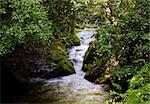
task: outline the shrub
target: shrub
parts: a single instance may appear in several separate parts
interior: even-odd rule
[[[149,44],[150,41],[149,36],[150,36],[149,31],[149,9],[148,0],[107,0],[107,7],[103,2],[102,6],[104,11],[109,8],[110,10],[109,15],[109,17],[107,13],[101,15],[105,16],[104,21],[99,27],[97,37],[96,48],[96,50],[98,54],[94,59],[93,63],[94,62],[101,64],[104,63],[104,64],[111,63],[111,60],[114,58],[120,63],[115,66],[109,64],[109,68],[111,73],[112,73],[111,82],[112,95],[114,96],[112,100],[111,101],[112,104],[119,102],[121,104],[125,103],[130,104],[141,104],[148,103],[150,99],[149,98],[149,93],[147,93],[149,90],[149,81],[146,80],[149,76],[148,66],[149,60],[149,51],[150,53]],[[138,95],[133,95],[136,94]]]
[[[15,44],[16,45],[24,42],[26,38],[31,38],[35,41],[44,44],[49,44],[50,41],[52,37],[51,27],[52,25],[51,21],[48,20],[48,16],[47,12],[41,4],[40,6],[40,2],[36,0],[18,0],[20,1],[12,0],[1,0],[0,3],[1,6],[0,11],[1,17],[0,21],[1,25],[0,32],[1,36],[0,37],[0,55],[5,54],[9,52],[14,49]]]

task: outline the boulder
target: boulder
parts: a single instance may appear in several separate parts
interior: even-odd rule
[[[65,64],[62,66],[55,62],[50,62],[47,64],[46,62],[42,62],[42,64],[41,65],[37,65],[39,66],[34,70],[35,71],[31,73],[31,76],[34,77],[38,77],[42,78],[47,79],[58,77],[69,75],[75,73],[75,71],[73,67],[73,64],[70,62],[69,66],[68,64]]]
[[[9,63],[11,63],[14,68],[13,72],[15,73],[15,72],[19,73],[18,79],[20,80],[20,76],[26,80],[28,80],[31,78],[43,78],[48,79],[57,77],[64,76],[75,73],[74,66],[73,68],[73,64],[68,58],[68,54],[67,50],[64,45],[60,43],[55,42],[51,44],[51,47],[46,47],[46,48],[38,44],[33,43],[23,44],[19,46],[17,46],[15,50],[12,53],[8,54],[7,53],[6,59],[8,59]]]
[[[95,80],[98,78],[103,76],[103,73],[105,69],[102,67],[100,66],[102,65],[99,65],[95,66],[90,70],[87,71],[85,77],[84,78],[91,82],[95,83]]]
[[[49,55],[47,57],[45,66],[46,65],[47,65],[45,69],[47,69],[45,70],[49,72],[45,73],[45,71],[43,75],[42,73],[42,77],[43,77],[47,79],[51,78],[64,76],[69,75],[75,73],[74,66],[72,62],[68,59],[68,54],[67,50],[64,46],[64,45],[58,42],[57,44],[56,42],[50,47],[49,51]],[[40,70],[43,72],[41,69]],[[42,66],[44,66],[43,64]]]
[[[94,67],[90,70],[88,70],[84,78],[91,82],[96,83],[102,84],[103,83],[107,83],[108,82],[110,77],[111,77],[111,73],[109,72],[109,68],[105,66],[101,65],[98,65]]]
[[[89,65],[93,63],[95,55],[94,53],[95,49],[95,41],[94,41],[92,42],[91,42],[88,49],[85,54],[83,64],[82,70],[85,72],[89,70],[89,69],[93,67],[92,65]]]

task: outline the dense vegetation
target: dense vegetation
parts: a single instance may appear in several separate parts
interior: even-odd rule
[[[51,30],[52,23],[48,19],[47,11],[45,10],[43,6],[40,5],[38,1],[31,0],[22,0],[18,1],[14,0],[1,0],[1,21],[1,38],[0,53],[1,55],[9,52],[15,48],[13,47],[17,44],[23,43],[27,37],[31,38],[36,41],[40,42],[44,44],[48,43],[48,42],[52,37],[52,28]]]
[[[2,0],[0,1],[1,5],[0,11],[1,15],[1,34],[0,53],[1,55],[9,52],[12,50],[14,50],[14,46],[23,43],[28,39],[31,39],[36,42],[45,45],[49,46],[52,40],[58,38],[65,42],[65,40],[69,38],[70,39],[74,41],[75,40],[75,36],[73,35],[69,35],[74,33],[75,23],[75,13],[74,6],[73,2],[69,1],[51,0],[47,1],[33,0],[22,0],[18,1],[14,0]]]
[[[89,59],[91,60],[83,67],[91,71],[93,66],[101,64],[100,66],[106,68],[106,69],[111,76],[108,76],[111,84],[111,89],[112,99],[106,102],[110,104],[112,103],[116,103],[137,104],[146,104],[150,103],[150,79],[149,81],[150,75],[149,52],[150,46],[149,41],[150,43],[149,24],[149,7],[148,0],[109,0],[106,2],[101,2],[102,8],[99,8],[106,14],[101,14],[104,19],[104,21],[99,25],[98,23],[99,30],[98,28],[98,33],[96,37],[98,39],[92,44],[91,44],[94,50],[92,55],[93,59]],[[97,77],[96,82],[102,83],[103,82],[101,74]]]
[[[109,75],[105,81],[109,82],[111,91],[112,98],[106,101],[106,103],[111,104],[150,104],[150,66],[149,62],[150,58],[150,33],[149,16],[150,12],[148,0],[18,0],[20,1],[12,0],[0,0],[0,6],[1,4],[0,12],[1,16],[0,21],[1,26],[0,31],[0,55],[4,56],[13,51],[20,45],[26,46],[26,45],[30,46],[32,44],[40,44],[40,46],[47,48],[49,56],[48,57],[49,60],[57,63],[60,68],[65,68],[69,69],[72,64],[68,61],[68,57],[67,48],[73,45],[78,45],[79,41],[75,35],[75,28],[83,28],[86,26],[90,27],[91,25],[97,27],[97,31],[96,40],[91,44],[90,55],[90,61],[85,62],[84,68],[86,72],[92,71],[93,67],[98,66],[102,67]],[[103,83],[101,74],[95,77],[95,83]],[[105,74],[102,76],[105,77]]]

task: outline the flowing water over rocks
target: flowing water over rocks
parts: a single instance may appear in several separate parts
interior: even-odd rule
[[[37,103],[56,104],[103,104],[103,101],[108,97],[108,93],[104,91],[102,87],[100,85],[96,84],[90,82],[85,79],[84,78],[85,73],[81,70],[82,68],[84,56],[89,46],[89,43],[94,40],[95,29],[91,29],[85,28],[78,34],[77,33],[77,37],[80,39],[81,45],[79,46],[74,46],[69,49],[69,58],[74,64],[74,66],[76,73],[68,76],[50,79],[51,80],[37,79],[32,79],[32,82],[37,83],[37,85],[27,96],[23,97],[23,98],[20,102],[34,103],[38,102]]]

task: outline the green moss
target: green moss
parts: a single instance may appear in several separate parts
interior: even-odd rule
[[[57,77],[57,75],[63,76],[64,73],[64,75],[68,74],[66,75],[70,74],[75,73],[74,67],[72,62],[68,59],[68,54],[67,50],[62,43],[57,42],[57,43],[55,42],[54,41],[49,49],[48,63],[50,67],[51,66],[51,62],[55,62],[53,63],[57,64],[57,68],[55,70],[54,75],[55,73]]]
[[[95,55],[94,53],[95,51],[95,41],[94,41],[92,42],[91,42],[89,47],[86,53],[85,54],[83,63],[83,67],[82,70],[84,71],[88,71],[89,70],[94,66],[96,65],[94,64],[93,63]]]

